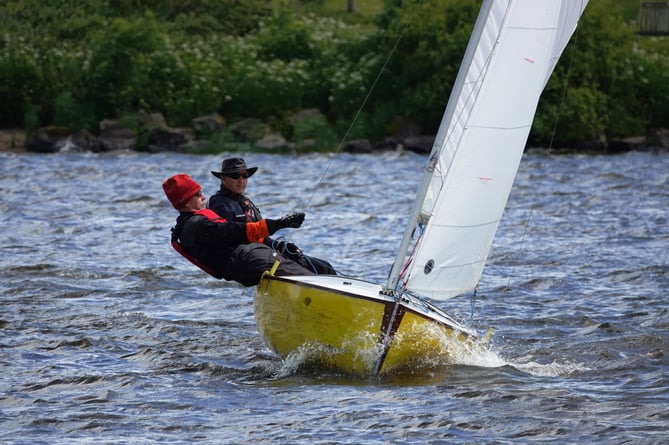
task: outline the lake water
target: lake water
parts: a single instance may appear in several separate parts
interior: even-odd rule
[[[253,290],[210,278],[177,255],[169,245],[169,230],[177,216],[163,195],[161,184],[171,174],[189,172],[211,195],[219,185],[209,170],[218,170],[223,156],[130,153],[45,155],[0,153],[0,201],[3,236],[0,269],[0,442],[8,444],[135,443],[323,444],[340,443],[459,443],[660,444],[669,438],[669,378],[667,354],[669,339],[669,155],[635,152],[612,156],[553,155],[531,152],[525,156],[477,296],[472,317],[470,297],[457,298],[439,305],[484,334],[491,326],[496,330],[489,347],[445,360],[440,366],[372,379],[362,379],[280,361],[265,345],[256,329],[252,306]],[[341,273],[382,282],[397,249],[425,157],[414,154],[387,153],[380,155],[245,155],[248,164],[260,166],[247,190],[268,218],[299,210],[308,213],[303,228],[287,233],[306,252],[329,259]]]

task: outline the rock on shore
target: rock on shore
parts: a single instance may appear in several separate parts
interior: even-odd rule
[[[248,118],[227,125],[223,116],[213,113],[193,119],[190,128],[174,128],[167,125],[163,116],[158,113],[140,113],[133,128],[127,128],[118,121],[106,120],[100,122],[97,134],[82,130],[71,134],[67,128],[52,126],[38,128],[28,139],[24,131],[16,129],[0,130],[0,151],[24,151],[42,153],[53,153],[71,151],[90,152],[129,151],[159,152],[163,151],[186,152],[211,152],[256,150],[265,152],[292,151],[309,151],[319,149],[317,140],[308,138],[298,141],[291,141],[284,135],[258,119]],[[351,153],[368,153],[403,150],[426,154],[431,151],[435,136],[422,134],[417,126],[400,117],[396,117],[388,125],[389,136],[379,141],[360,139],[345,141],[339,148],[343,151]],[[598,153],[612,153],[637,150],[669,151],[669,129],[659,129],[651,135],[609,140],[604,137],[575,144],[569,150]],[[287,120],[294,127],[305,121],[325,121],[319,110],[300,110]]]

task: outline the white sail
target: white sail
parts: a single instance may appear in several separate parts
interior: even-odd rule
[[[403,288],[417,294],[437,299],[446,299],[476,288],[512,186],[534,117],[539,98],[586,5],[588,0],[490,0],[484,1],[437,136],[419,198],[414,210],[414,221],[409,224],[401,250],[388,282],[388,288],[394,288],[399,279]],[[424,232],[406,269],[400,278],[398,265],[402,264],[417,222],[424,224]]]

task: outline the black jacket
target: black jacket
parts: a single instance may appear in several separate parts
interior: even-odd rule
[[[233,194],[230,190],[221,185],[220,189],[213,195],[209,199],[208,207],[224,218],[229,221],[246,222],[251,222],[260,221],[262,217],[261,213],[257,206],[246,196]]]
[[[185,252],[225,279],[235,279],[231,274],[231,259],[236,248],[240,245],[255,242],[262,242],[265,237],[270,236],[265,220],[253,223],[230,222],[220,217],[210,210],[206,209],[198,212],[181,212],[177,219],[176,225],[172,230],[172,239],[178,242]]]

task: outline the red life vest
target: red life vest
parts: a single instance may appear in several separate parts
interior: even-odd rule
[[[205,265],[196,258],[187,253],[179,241],[176,226],[172,233],[171,244],[174,249],[193,264],[212,276],[218,279],[222,279],[223,277],[220,273],[216,273],[213,269]],[[194,213],[194,215],[201,215],[212,221],[220,223],[225,223],[228,221],[221,217],[212,210],[210,209],[201,209]]]
[[[222,274],[215,271],[191,255],[187,253],[179,241],[179,227],[172,228],[172,236],[171,243],[174,249],[187,259],[192,263],[207,273],[218,279],[223,279]],[[267,223],[264,219],[256,222],[249,222],[245,224],[246,237],[249,242],[255,242],[262,243],[265,237],[269,237]],[[229,223],[226,219],[220,216],[211,209],[206,208],[194,212],[194,215],[200,215],[205,217],[212,222],[223,223]]]

